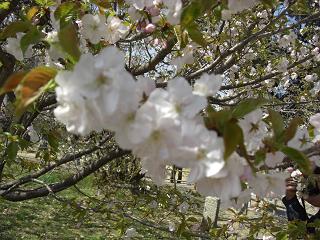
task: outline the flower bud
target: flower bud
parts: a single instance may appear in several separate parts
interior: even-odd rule
[[[151,33],[155,31],[156,27],[154,24],[151,23],[147,25],[144,30],[146,33]]]
[[[147,10],[150,14],[152,17],[157,16],[161,15],[160,14],[160,9],[159,8],[155,6],[150,6],[152,7],[147,8]]]

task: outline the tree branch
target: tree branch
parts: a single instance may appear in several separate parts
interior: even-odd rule
[[[272,20],[263,28],[257,32],[253,34],[247,34],[247,37],[235,45],[231,48],[226,50],[209,65],[197,71],[192,73],[185,77],[189,81],[200,76],[202,73],[211,71],[220,63],[229,56],[234,53],[241,50],[242,49],[248,44],[253,41],[269,36],[271,36],[275,34],[275,32],[265,33],[265,32],[275,21],[275,20],[279,19],[280,14],[278,17]],[[303,23],[316,20],[320,16],[320,12],[318,12],[313,14],[308,17],[301,20],[296,23],[284,28],[277,30],[276,33],[278,33],[291,29],[296,26],[298,26]],[[216,73],[220,74],[227,69],[231,63],[235,59],[231,58],[230,58],[228,63],[227,63],[220,68],[221,69],[216,70]],[[284,12],[286,11],[285,9]]]
[[[156,65],[157,65],[162,61],[163,61],[166,56],[171,53],[171,51],[176,43],[177,41],[177,40],[174,36],[167,41],[167,46],[158,52],[157,55],[146,64],[141,66],[136,69],[128,69],[134,76],[141,75],[145,73],[155,69]]]
[[[256,84],[272,78],[281,74],[283,74],[283,72],[275,72],[271,73],[259,78],[259,79],[249,82],[240,83],[235,85],[231,84],[222,86],[220,90],[228,90],[232,89],[239,88]],[[288,66],[288,70],[293,68],[300,64],[309,60],[313,58],[314,56],[311,54],[307,56],[300,60],[295,62]]]
[[[109,140],[110,140],[113,135],[111,134],[108,136],[97,145],[89,149],[87,149],[78,153],[74,154],[68,154],[55,163],[50,164],[42,169],[32,174],[22,177],[19,179],[0,185],[0,190],[9,190],[11,191],[12,189],[29,182],[33,179],[35,179],[62,165],[80,158],[81,157],[92,153],[97,150],[101,148],[102,145]],[[3,194],[6,192],[2,193]]]
[[[106,156],[92,163],[76,174],[69,177],[64,180],[64,181],[52,184],[48,184],[48,185],[48,187],[44,187],[28,190],[22,190],[18,189],[14,191],[10,192],[4,194],[4,191],[0,192],[0,196],[9,201],[21,201],[41,197],[49,195],[50,193],[54,193],[59,192],[72,186],[76,184],[83,179],[99,169],[100,168],[113,160],[123,156],[130,153],[128,152],[130,151],[116,150],[108,156]],[[49,187],[52,190],[50,192],[47,188]]]

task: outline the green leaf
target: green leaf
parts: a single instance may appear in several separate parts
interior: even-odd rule
[[[70,57],[73,62],[77,62],[79,59],[81,55],[81,53],[78,46],[79,46],[79,40],[77,34],[77,32],[73,24],[71,23],[70,23],[60,31],[58,35],[61,47]]]
[[[218,6],[214,8],[213,13],[216,18],[217,21],[220,21],[222,17],[222,13],[223,7],[222,8],[221,4],[219,5]]]
[[[19,141],[19,146],[22,151],[26,149],[30,146],[30,142],[22,138],[20,138]]]
[[[39,5],[43,7],[48,7],[56,5],[56,2],[52,0],[35,0],[35,2]]]
[[[186,226],[186,222],[184,221],[182,221],[177,230],[176,235],[179,237],[181,237],[183,232],[185,231]]]
[[[188,33],[191,39],[198,44],[204,47],[206,47],[208,44],[206,40],[204,38],[202,33],[199,29],[197,24],[193,23],[191,23],[187,28]]]
[[[69,16],[73,14],[73,12],[76,8],[76,4],[72,2],[65,2],[61,4],[60,4],[54,13],[54,15],[55,19],[59,20],[60,19],[64,19]]]
[[[48,137],[48,142],[50,146],[54,151],[58,151],[59,145],[59,139],[54,136],[54,134],[49,134]]]
[[[189,41],[187,31],[186,31],[181,28],[182,27],[178,25],[174,27],[174,30],[176,37],[177,38],[180,49],[182,49],[186,47]]]
[[[9,9],[10,3],[11,2],[6,1],[1,3],[0,4],[0,9],[4,9],[5,10]]]
[[[181,26],[186,27],[190,27],[188,26],[194,22],[194,20],[195,20],[203,15],[206,11],[210,11],[211,9],[217,2],[213,0],[194,0],[186,7],[185,7],[181,15],[181,19],[180,20]]]
[[[292,119],[289,125],[285,131],[284,134],[284,142],[287,143],[295,136],[296,132],[298,127],[303,124],[303,120],[299,117],[296,117]]]
[[[92,2],[98,6],[102,8],[107,8],[112,7],[112,5],[110,1],[111,0],[93,0]]]
[[[16,33],[20,32],[24,32],[28,30],[32,27],[32,24],[28,21],[17,21],[8,25],[0,34],[0,39],[3,39],[11,37],[16,37]]]
[[[236,149],[239,143],[243,142],[243,134],[242,130],[239,126],[239,125],[232,121],[229,121],[229,122],[225,124],[223,136],[224,140],[225,151],[224,154],[224,159],[227,159]]]
[[[268,120],[270,121],[272,128],[274,132],[274,136],[276,141],[279,142],[283,142],[284,124],[283,119],[280,113],[273,110],[269,109],[269,113]]]
[[[292,160],[297,163],[298,167],[303,173],[307,175],[311,174],[311,170],[310,161],[303,153],[295,149],[290,147],[285,146],[281,148],[281,151]]]
[[[12,161],[15,160],[19,149],[18,144],[17,142],[10,142],[7,148],[7,153],[8,159]]]
[[[21,38],[21,42],[20,42],[23,53],[25,53],[28,48],[31,44],[35,44],[39,42],[39,41],[43,36],[39,30],[37,28],[33,27]]]
[[[264,162],[266,155],[265,151],[261,149],[257,151],[256,150],[255,157],[255,165],[259,165],[260,163]]]
[[[264,5],[269,8],[274,8],[272,7],[276,6],[277,1],[273,0],[261,0],[263,4]]]
[[[193,23],[194,20],[200,16],[203,10],[202,6],[201,6],[200,2],[194,1],[184,9],[181,15],[181,19],[180,22],[183,27],[187,27],[189,24]]]
[[[315,136],[315,127],[311,125],[309,125],[308,128],[308,133],[311,139],[313,139]]]
[[[309,2],[306,0],[297,0],[295,3],[290,9],[291,10],[293,14],[310,14],[310,9]]]
[[[232,119],[231,112],[228,110],[224,110],[216,112],[209,108],[210,111],[207,112],[207,117],[204,118],[205,124],[208,129],[215,130],[222,134],[223,134],[225,125],[228,121]]]
[[[232,114],[232,116],[236,118],[241,118],[248,114],[249,113],[255,110],[266,103],[267,103],[267,100],[262,98],[252,99],[254,98],[251,98],[243,100],[233,109]]]
[[[189,219],[188,217],[186,221],[189,222],[199,222],[199,220],[197,218],[193,217],[189,217]]]

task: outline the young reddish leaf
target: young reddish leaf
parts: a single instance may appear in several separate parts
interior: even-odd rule
[[[21,83],[17,88],[18,110],[27,106],[35,100],[41,88],[46,85],[49,81],[50,80],[54,78],[57,72],[55,69],[48,67],[38,67],[33,69],[28,73],[26,74]]]
[[[11,75],[7,80],[3,86],[0,91],[0,95],[1,95],[8,92],[13,91],[19,84],[22,80],[26,74],[26,72],[22,71],[21,72],[17,72]]]
[[[224,155],[224,159],[227,159],[236,149],[239,143],[243,142],[243,135],[242,130],[235,122],[231,121],[230,121],[225,124],[223,136],[224,140],[225,151]]]
[[[78,61],[81,55],[79,48],[79,40],[77,34],[77,32],[73,24],[71,23],[65,27],[60,31],[58,35],[61,47],[62,47],[65,52],[69,54],[73,61]]]

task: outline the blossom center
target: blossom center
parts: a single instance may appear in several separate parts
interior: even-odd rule
[[[159,141],[161,137],[161,132],[158,130],[156,130],[152,132],[151,137],[154,141]]]
[[[251,121],[250,125],[251,123],[251,127],[250,132],[257,132],[259,129],[259,123],[258,122],[256,123],[252,123]]]
[[[108,84],[108,78],[102,74],[100,74],[97,78],[96,80],[99,86],[103,85]]]
[[[175,109],[177,113],[181,113],[182,111],[182,106],[180,104],[176,104],[175,107]]]
[[[199,160],[201,160],[205,158],[207,154],[207,151],[205,149],[201,148],[200,148],[197,153],[196,159]]]
[[[131,114],[130,112],[127,116],[127,122],[133,122],[135,118],[135,114],[133,111]]]

